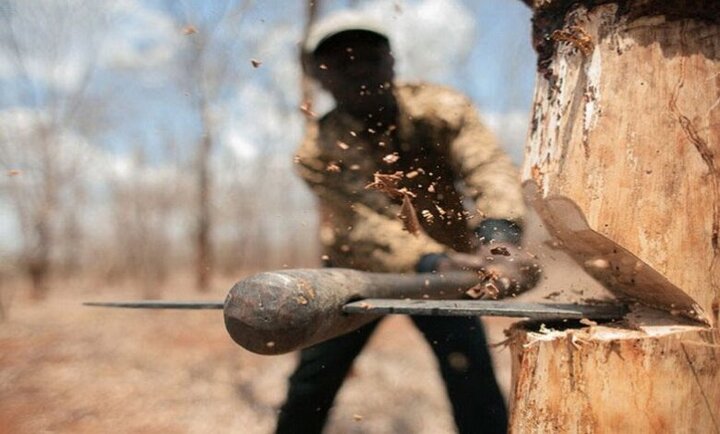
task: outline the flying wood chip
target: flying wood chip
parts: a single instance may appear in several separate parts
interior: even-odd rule
[[[300,110],[306,117],[307,118],[311,119],[316,117],[316,113],[312,110],[312,103],[309,101],[304,101],[299,107]]]
[[[510,256],[511,254],[507,248],[503,246],[497,246],[492,248],[491,247],[490,253],[494,255],[497,255]]]
[[[434,215],[428,210],[426,209],[421,211],[421,214],[426,221],[430,224],[434,223]]]
[[[394,153],[390,154],[389,154],[384,157],[383,156],[383,161],[388,164],[392,164],[398,161],[400,157],[399,156],[397,152]]]
[[[411,201],[416,195],[405,188],[398,188],[399,183],[403,178],[403,172],[398,171],[392,174],[384,174],[377,172],[374,175],[374,181],[365,187],[367,189],[376,189],[389,195],[389,196],[397,199],[402,198],[402,202],[401,209],[398,216],[403,222],[405,230],[412,234],[417,236],[421,230],[421,226],[414,207]]]
[[[404,194],[402,204],[400,212],[397,216],[403,221],[405,230],[410,233],[416,236],[420,233],[421,229],[420,223],[417,217],[417,214],[413,205],[408,196]]]
[[[406,196],[398,187],[399,182],[403,179],[403,172],[398,171],[392,174],[384,174],[377,172],[374,175],[374,181],[365,187],[367,189],[375,189],[385,193],[394,198],[400,198]],[[406,193],[411,194],[407,190]]]
[[[556,30],[550,35],[552,40],[562,42],[567,42],[575,48],[582,52],[582,54],[586,56],[592,53],[593,43],[591,36],[581,27],[576,25],[572,25],[565,29],[560,30]]]
[[[465,294],[471,298],[476,299],[491,300],[495,300],[499,298],[500,292],[496,285],[492,282],[484,282],[474,286],[467,290]]]

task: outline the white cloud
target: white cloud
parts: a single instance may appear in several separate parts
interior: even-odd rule
[[[15,107],[0,111],[0,149],[2,149],[2,164],[11,169],[19,169],[27,172],[26,176],[32,176],[43,169],[41,157],[49,152],[52,156],[53,169],[59,177],[71,176],[81,165],[90,162],[94,155],[94,150],[83,136],[71,130],[53,124],[46,112],[22,107]]]
[[[529,113],[524,111],[511,111],[513,112],[495,113],[483,113],[482,117],[486,124],[496,135],[500,143],[516,164],[521,164],[524,157],[524,149],[526,137],[528,129]]]
[[[258,152],[257,148],[250,142],[245,134],[237,127],[233,125],[223,132],[222,139],[221,139],[225,146],[227,146],[239,160],[252,160],[257,156]]]
[[[154,68],[171,60],[179,48],[182,36],[171,18],[160,11],[149,8],[136,0],[122,0],[112,4],[110,11],[110,17],[111,27],[105,36],[100,60],[103,66],[114,68]]]
[[[434,81],[445,81],[457,67],[457,63],[463,60],[471,49],[474,41],[475,23],[472,13],[458,0],[425,0],[400,2],[397,8],[394,2],[375,0],[363,4],[361,10],[383,24],[390,34],[397,61],[398,77],[405,79],[420,79]]]
[[[0,244],[0,262],[4,262],[6,267],[9,263],[3,256],[9,256],[18,251],[21,247],[20,230],[20,226],[17,220],[16,214],[8,202],[4,201],[0,201],[0,240],[3,240]],[[0,272],[4,271],[2,265],[0,265]]]
[[[44,169],[42,163],[42,156],[49,151],[52,156],[53,170],[63,179],[81,179],[95,186],[107,182],[139,182],[149,185],[176,185],[181,177],[178,168],[169,165],[163,166],[141,165],[130,155],[124,154],[120,155],[109,153],[95,146],[79,133],[69,129],[50,125],[48,113],[24,108],[18,107],[0,111],[0,150],[1,162],[6,169],[19,169],[22,179],[32,183]]]
[[[282,89],[271,92],[263,85],[247,81],[232,101],[220,108],[217,112],[224,115],[219,121],[223,143],[231,149],[238,157],[243,158],[250,156],[251,151],[255,155],[263,151],[281,151],[288,152],[297,145],[302,135],[303,121],[295,104],[287,105],[277,98]],[[298,83],[296,78],[293,82]]]
[[[11,0],[9,7],[10,24],[0,34],[4,43],[0,45],[0,79],[28,78],[32,83],[64,91],[70,91],[82,85],[93,68],[152,68],[169,61],[177,51],[181,35],[170,18],[161,12],[150,8],[136,0],[122,0],[107,5],[101,2],[76,0],[63,2],[48,0]]]
[[[0,46],[0,60],[4,65],[0,70],[1,77],[10,79],[24,76],[37,84],[41,84],[62,90],[70,89],[78,86],[91,68],[97,47],[96,43],[98,34],[97,29],[102,28],[102,23],[105,17],[102,6],[96,3],[78,0],[70,0],[63,2],[48,0],[23,1],[18,0],[10,0],[7,5],[7,21],[2,33],[3,42]]]

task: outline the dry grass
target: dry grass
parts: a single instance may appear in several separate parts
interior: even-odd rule
[[[254,355],[235,345],[225,333],[220,311],[188,312],[110,310],[80,306],[81,301],[135,298],[141,290],[117,287],[98,290],[84,284],[66,284],[53,290],[49,299],[38,304],[25,299],[19,291],[14,298],[7,321],[0,323],[0,431],[13,433],[60,432],[214,433],[219,432],[270,433],[286,389],[286,379],[295,364],[295,354],[271,357]],[[337,401],[327,433],[453,433],[454,429],[448,403],[432,355],[420,336],[405,317],[387,318],[357,362]],[[536,300],[560,288],[572,296],[572,289],[593,287],[588,278],[568,280],[567,263],[550,252],[546,269],[549,280],[530,296]],[[500,348],[494,350],[499,379],[506,392],[509,381],[509,350]],[[164,289],[165,298],[196,299],[188,283],[176,282]],[[502,330],[512,323],[507,319],[494,319],[487,322],[491,343],[503,340]],[[228,280],[215,284],[216,290],[203,298],[222,299],[232,282]]]

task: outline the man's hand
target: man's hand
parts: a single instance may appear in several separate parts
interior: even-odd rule
[[[537,283],[541,275],[541,270],[533,255],[510,243],[494,243],[481,247],[477,255],[458,253],[449,254],[438,262],[437,271],[466,270],[481,272],[481,282],[466,293],[473,298],[494,299],[517,295],[534,287]]]

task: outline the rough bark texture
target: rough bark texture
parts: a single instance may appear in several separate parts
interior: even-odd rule
[[[567,252],[615,294],[663,309],[648,316],[648,310],[630,315],[625,322],[611,325],[557,330],[525,324],[512,328],[513,377],[510,431],[517,433],[600,433],[637,432],[720,433],[720,336],[717,329],[720,287],[720,2],[681,0],[576,1],[534,0],[534,41],[538,54],[538,80],[523,173],[524,189],[550,230],[559,238]],[[678,315],[705,322],[713,327],[703,327]]]
[[[511,330],[511,346],[513,365],[512,403],[510,433],[720,433],[720,337],[715,329],[676,324],[677,318],[665,319],[650,319],[636,330],[629,330],[620,326],[599,326],[557,331],[522,323]]]
[[[578,262],[585,264],[592,275],[617,294],[715,325],[720,294],[720,33],[717,3],[678,1],[581,2],[541,1],[535,2],[535,43],[539,53],[538,79],[523,176],[526,192],[551,230]]]

